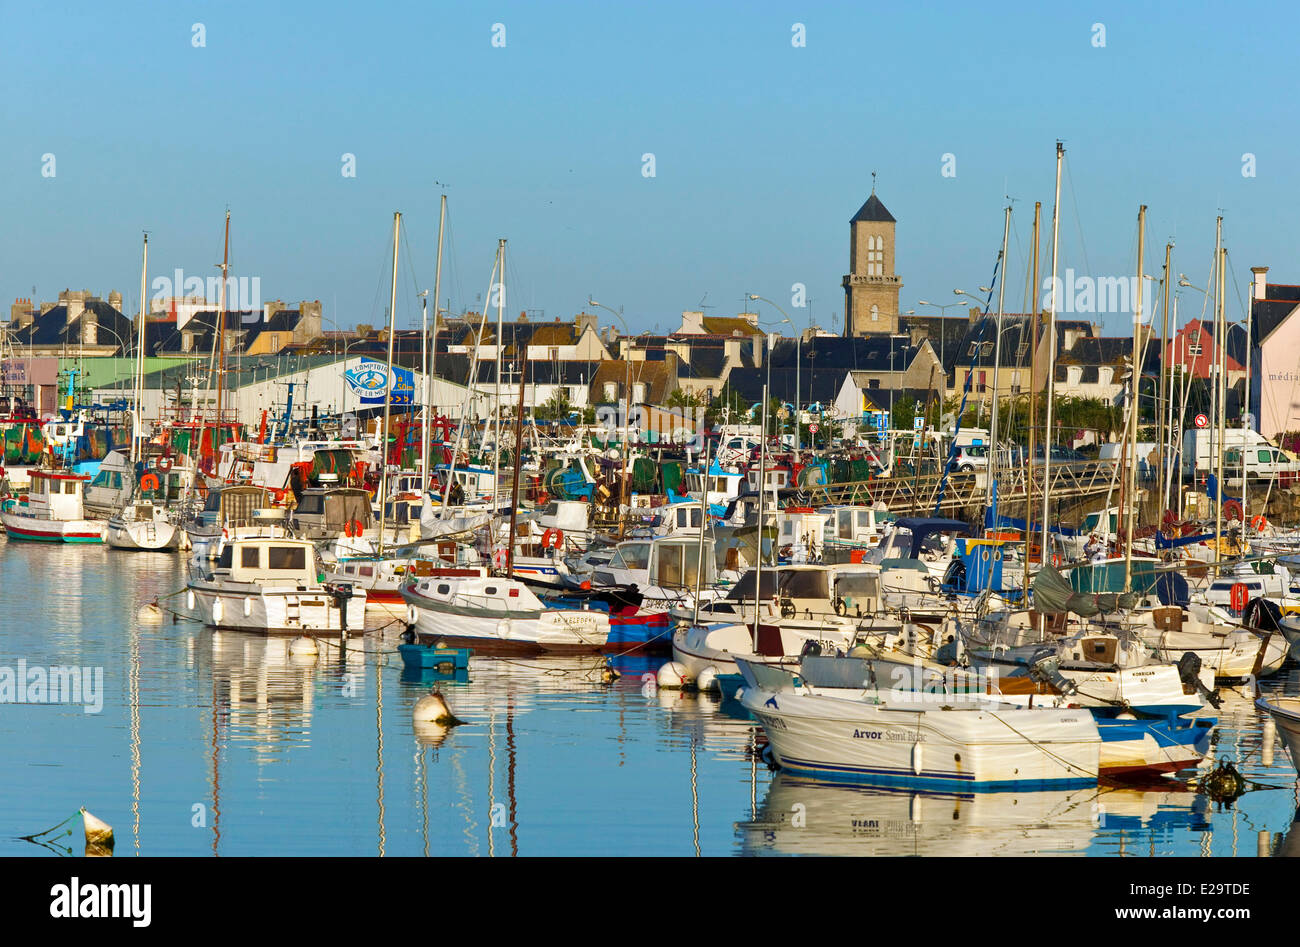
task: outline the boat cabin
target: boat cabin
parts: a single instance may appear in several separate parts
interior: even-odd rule
[[[290,525],[296,533],[306,538],[315,539],[331,538],[343,533],[359,534],[373,525],[370,497],[366,491],[354,488],[311,488],[303,491],[289,519]]]
[[[29,515],[65,521],[84,519],[83,485],[89,480],[88,476],[59,471],[32,469],[30,473],[30,483],[27,495],[27,511]]]
[[[224,576],[233,582],[315,587],[319,585],[315,546],[310,541],[290,539],[249,538],[230,540],[223,546],[213,576]]]

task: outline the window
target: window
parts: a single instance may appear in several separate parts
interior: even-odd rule
[[[437,586],[437,593],[441,595],[445,595],[449,593],[450,589],[449,584],[444,583]]]
[[[1017,349],[1017,361],[1023,361],[1027,354],[1029,349],[1029,342],[1026,340],[1021,341]]]
[[[259,568],[260,564],[260,547],[254,546],[246,546],[241,548],[241,568],[254,569]]]
[[[867,241],[867,276],[883,276],[883,236],[868,236]]]
[[[614,382],[606,382],[604,385],[604,399],[607,401],[613,401],[617,399],[617,384]]]
[[[231,568],[233,560],[233,546],[228,544],[223,547],[218,560],[218,568],[227,569]]]
[[[297,546],[289,547],[268,547],[268,568],[272,570],[302,570],[306,568],[306,551],[304,547]]]
[[[986,358],[992,356],[994,351],[994,344],[991,340],[982,344],[982,355]]]
[[[66,481],[64,485],[64,495],[74,495],[77,491],[77,484],[73,481]]]
[[[486,587],[484,590],[484,594],[491,596],[494,596],[498,594],[498,589],[494,586],[490,587]]]
[[[968,357],[975,357],[978,351],[979,347],[979,342],[972,342],[969,347],[968,352]]]
[[[878,321],[879,317],[879,309],[878,305],[872,305],[870,312],[871,321]]]
[[[1272,461],[1273,457],[1272,452],[1266,449],[1260,449],[1257,453],[1259,462],[1267,464]]]
[[[634,384],[633,389],[633,400],[638,403],[644,403],[646,396],[646,387],[644,383],[639,382]]]
[[[880,385],[880,379],[869,379],[868,384],[868,389],[879,389]]]
[[[981,392],[985,391],[986,385],[986,372],[981,370],[978,374],[978,381],[977,390]]]
[[[1187,354],[1197,358],[1202,355],[1202,348],[1200,344],[1192,344],[1188,346]]]

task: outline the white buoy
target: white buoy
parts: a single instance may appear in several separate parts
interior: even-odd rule
[[[701,692],[720,692],[721,689],[717,679],[718,675],[718,669],[714,666],[710,665],[702,670],[697,676],[696,685]]]
[[[291,641],[289,647],[289,653],[296,656],[299,655],[305,656],[318,654],[318,646],[316,642],[313,638],[305,636],[298,636]]]
[[[670,661],[659,668],[656,677],[657,686],[661,689],[681,689],[687,681],[688,670],[686,666],[680,662]]]
[[[440,691],[434,691],[417,701],[413,709],[413,717],[415,721],[452,725],[462,723],[453,714]]]
[[[158,624],[162,623],[164,614],[161,608],[157,602],[153,602],[145,605],[140,608],[137,614],[137,619],[140,624]]]
[[[113,830],[111,826],[94,816],[83,807],[79,810],[83,817],[85,837],[87,846],[96,845],[112,847],[113,843]]]

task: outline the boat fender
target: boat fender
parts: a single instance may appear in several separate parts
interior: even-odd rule
[[[923,745],[919,740],[912,746],[911,759],[911,764],[914,775],[920,776],[923,769]]]
[[[504,639],[510,636],[512,629],[512,624],[510,618],[503,618],[498,621],[496,628],[496,632],[499,637]]]
[[[244,606],[243,610],[245,617],[251,616],[253,604],[253,600],[251,596],[245,596],[244,601]]]
[[[408,605],[407,612],[407,624],[412,628],[417,625],[419,614],[418,609],[413,605]]]
[[[186,602],[188,610],[194,610],[196,605],[196,598],[192,590],[187,592]]]
[[[219,625],[224,617],[224,613],[223,604],[220,598],[216,598],[213,603],[212,610],[212,619],[214,625]]]
[[[361,536],[363,532],[363,525],[359,520],[353,519],[345,525],[344,533],[347,538],[356,538]]]

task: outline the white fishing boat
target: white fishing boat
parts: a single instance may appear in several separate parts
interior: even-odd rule
[[[169,510],[148,500],[140,500],[126,505],[109,518],[105,537],[107,544],[113,548],[128,550],[155,551],[169,551],[178,548],[183,531],[176,525]]]
[[[527,585],[516,579],[487,575],[485,569],[438,570],[402,587],[402,595],[407,604],[407,621],[421,642],[443,641],[450,647],[471,647],[480,652],[540,653],[545,652],[601,652],[609,638],[610,618],[607,611],[546,607]]]
[[[1295,767],[1300,774],[1300,697],[1290,697],[1271,695],[1259,697],[1255,703],[1257,708],[1270,714],[1276,725],[1277,732],[1288,749]]]
[[[0,518],[11,541],[32,541],[74,543],[102,543],[104,538],[106,522],[87,519],[84,512],[82,488],[89,477],[64,471],[31,469],[29,489],[25,501],[21,498],[8,498],[0,511]]]
[[[829,781],[965,790],[1060,788],[1095,784],[1100,768],[1102,738],[1090,712],[1083,709],[1048,707],[1022,708],[981,695],[910,692],[863,688],[853,697],[824,695],[791,672],[739,660],[745,684],[739,700],[765,730],[775,761],[788,772]]]
[[[191,615],[213,627],[286,634],[337,635],[344,629],[357,634],[364,632],[366,590],[343,586],[328,586],[318,580],[319,566],[312,542],[298,539],[257,537],[233,539],[225,543],[215,567],[211,572],[199,570],[186,586],[185,605]]]

